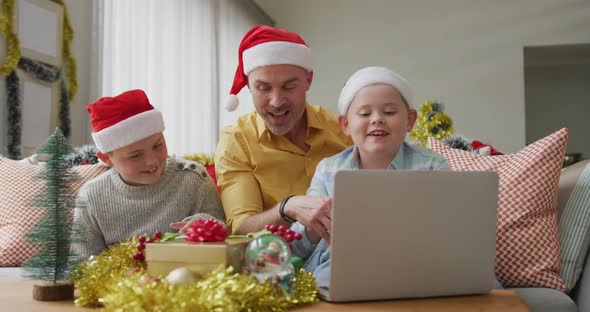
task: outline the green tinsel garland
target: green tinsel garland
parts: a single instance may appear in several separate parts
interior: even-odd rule
[[[0,12],[0,33],[6,42],[6,50],[5,63],[0,65],[0,75],[5,76],[9,75],[17,66],[21,54],[18,37],[14,30],[15,0],[2,0],[0,4],[1,9]]]
[[[70,116],[69,118],[70,112],[70,107],[69,102],[68,91],[66,86],[66,82],[62,79],[61,84],[60,106],[59,113],[59,127],[62,132],[66,138],[70,139]]]
[[[62,78],[62,71],[58,68],[24,58],[19,59],[19,67],[26,72],[32,75],[36,78],[42,81],[49,82],[54,82]]]
[[[8,142],[7,146],[8,154],[8,158],[15,159],[20,159],[20,152],[22,119],[20,108],[21,104],[20,93],[20,81],[14,70],[6,79],[8,115]],[[62,79],[62,71],[58,68],[24,58],[19,59],[19,67],[24,71],[39,80],[51,83]],[[70,138],[70,125],[68,91],[65,81],[61,81],[61,88],[59,115],[59,127],[66,138]]]
[[[8,132],[7,157],[11,159],[18,159],[20,155],[21,133],[21,112],[19,108],[20,100],[20,81],[14,70],[6,78],[7,102],[8,116],[7,114],[8,128]]]

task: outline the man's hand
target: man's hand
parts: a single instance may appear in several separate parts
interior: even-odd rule
[[[306,226],[308,237],[312,242],[316,243],[321,236],[329,245],[330,241],[330,235],[332,223],[331,218],[332,201],[330,197],[324,196],[295,196],[288,200],[284,210],[286,215],[297,220],[299,222]]]

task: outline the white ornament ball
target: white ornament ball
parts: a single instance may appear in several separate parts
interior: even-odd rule
[[[166,277],[166,279],[170,284],[175,285],[187,284],[192,282],[195,281],[195,277],[192,271],[184,267],[183,267],[172,270]]]
[[[237,96],[232,94],[231,94],[227,96],[224,101],[224,106],[226,110],[226,111],[231,112],[235,111],[237,108],[239,104],[239,100]]]

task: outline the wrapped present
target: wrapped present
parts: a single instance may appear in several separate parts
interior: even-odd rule
[[[232,266],[235,272],[241,272],[244,262],[245,252],[250,239],[244,238],[227,239],[223,242],[191,242],[183,240],[177,240],[146,244],[145,257],[147,268],[147,272],[153,276],[164,276],[176,268],[184,267],[199,275],[212,271],[221,265]]]

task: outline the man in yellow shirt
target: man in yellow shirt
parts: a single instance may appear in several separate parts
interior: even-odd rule
[[[289,224],[297,220],[328,241],[331,228],[331,198],[323,196],[304,196],[319,161],[326,157],[336,154],[352,144],[351,140],[340,131],[335,114],[319,106],[307,104],[306,93],[310,87],[313,75],[310,49],[299,35],[291,31],[265,26],[256,26],[245,35],[239,47],[239,63],[226,107],[231,112],[238,106],[236,94],[246,85],[250,88],[256,111],[239,118],[235,124],[224,129],[217,147],[215,158],[216,174],[228,225],[233,233],[243,234],[260,230],[267,224]]]

